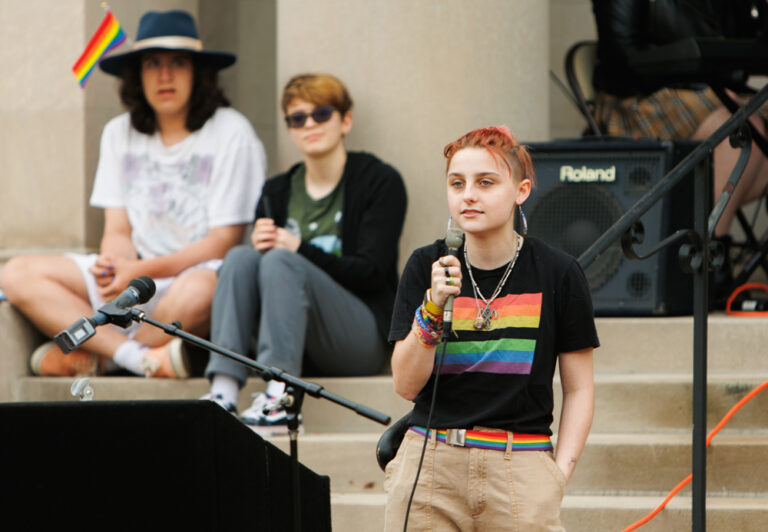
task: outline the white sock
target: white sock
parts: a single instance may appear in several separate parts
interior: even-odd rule
[[[120,345],[115,352],[113,358],[115,363],[135,374],[144,376],[144,372],[141,366],[141,361],[144,354],[149,348],[142,344],[133,340],[129,340]]]
[[[211,383],[210,393],[214,396],[219,395],[224,401],[236,404],[239,391],[239,382],[234,378],[228,375],[222,374],[214,374]]]
[[[285,383],[280,381],[270,380],[267,385],[266,394],[270,397],[276,398],[283,394],[285,389]]]

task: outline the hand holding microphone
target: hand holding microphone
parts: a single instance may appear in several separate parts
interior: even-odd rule
[[[451,331],[453,304],[454,297],[460,293],[462,277],[461,270],[461,264],[458,258],[458,250],[463,242],[463,232],[450,223],[446,235],[445,242],[449,252],[432,264],[430,297],[433,304],[443,309],[443,336],[447,335]]]
[[[443,306],[443,336],[445,337],[452,331],[452,318],[454,297],[460,293],[461,285],[461,265],[458,258],[458,250],[463,242],[464,235],[460,230],[449,223],[449,227],[446,236],[445,241],[449,255],[443,257],[437,262],[444,264],[444,273],[446,274],[445,283],[448,290],[448,295]]]

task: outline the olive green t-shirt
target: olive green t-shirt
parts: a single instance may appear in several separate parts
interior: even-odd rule
[[[291,191],[288,204],[286,227],[291,233],[325,251],[337,256],[341,255],[341,225],[343,202],[343,178],[328,195],[317,200],[310,197],[306,192],[305,183],[306,168],[304,164],[300,164],[291,176]]]

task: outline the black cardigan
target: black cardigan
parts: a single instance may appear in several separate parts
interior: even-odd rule
[[[400,174],[392,167],[370,154],[362,152],[348,152],[342,179],[344,190],[341,226],[342,253],[340,257],[328,253],[305,241],[301,242],[298,252],[326,272],[342,286],[359,297],[373,311],[382,339],[387,337],[398,280],[397,268],[399,239],[402,231],[407,203],[406,190]],[[256,211],[256,218],[272,217],[278,226],[285,226],[290,189],[290,178],[300,162],[286,172],[269,179],[265,184]]]

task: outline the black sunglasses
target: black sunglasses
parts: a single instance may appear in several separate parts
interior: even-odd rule
[[[305,125],[307,118],[311,116],[315,123],[323,123],[329,120],[335,110],[335,108],[331,106],[316,107],[311,113],[299,112],[293,113],[284,117],[288,128],[300,128]]]

